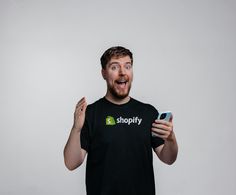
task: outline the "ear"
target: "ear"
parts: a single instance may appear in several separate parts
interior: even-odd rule
[[[102,74],[104,80],[106,80],[106,73],[105,69],[102,68],[101,70],[101,74]]]

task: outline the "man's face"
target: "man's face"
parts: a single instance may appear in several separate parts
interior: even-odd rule
[[[120,99],[122,99],[128,96],[133,78],[132,62],[129,56],[123,56],[125,57],[114,58],[116,57],[111,58],[111,59],[107,64],[105,69],[102,69],[102,74],[107,83],[108,91],[109,95],[111,95],[115,98]]]

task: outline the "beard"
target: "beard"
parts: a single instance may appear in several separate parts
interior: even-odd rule
[[[128,89],[123,92],[124,91],[120,91],[118,90],[113,86],[108,86],[108,89],[112,96],[117,99],[121,100],[127,97],[129,94],[131,87],[131,82],[128,86]]]

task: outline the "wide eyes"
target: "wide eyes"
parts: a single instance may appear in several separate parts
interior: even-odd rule
[[[132,69],[132,65],[130,64],[126,64],[125,67],[125,69],[129,70]]]
[[[120,70],[121,66],[118,64],[113,64],[110,66],[111,70],[116,71],[116,70]],[[132,65],[130,64],[125,64],[124,68],[127,70],[128,70],[132,69]]]
[[[112,64],[110,68],[112,69],[110,70],[116,71],[114,70],[119,70],[119,65],[117,64]]]

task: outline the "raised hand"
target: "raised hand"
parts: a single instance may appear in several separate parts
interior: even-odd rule
[[[76,108],[74,114],[74,119],[73,130],[77,131],[81,131],[82,128],[85,120],[85,112],[87,107],[87,103],[85,97],[84,97],[77,103]]]

